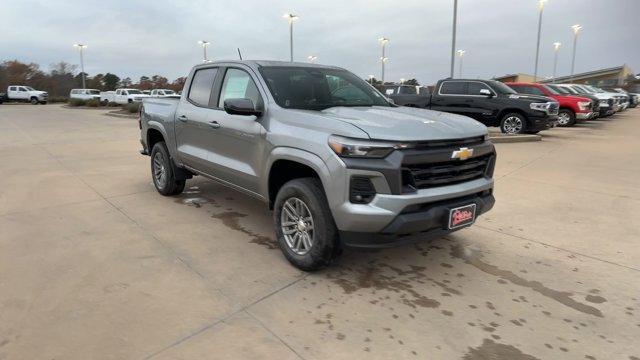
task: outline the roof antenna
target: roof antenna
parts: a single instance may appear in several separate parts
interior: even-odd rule
[[[242,56],[241,52],[239,48],[237,48],[238,53],[240,61],[241,59],[242,61]]]

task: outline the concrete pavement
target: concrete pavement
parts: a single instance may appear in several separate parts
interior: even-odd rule
[[[496,207],[472,227],[436,241],[378,251],[346,251],[333,267],[313,274],[302,273],[289,265],[275,245],[270,212],[259,202],[198,177],[188,182],[186,192],[175,198],[160,197],[151,184],[148,157],[139,156],[137,121],[105,116],[102,110],[67,109],[60,106],[1,105],[0,114],[0,359],[392,359],[640,359],[640,249],[640,193],[638,179],[640,172],[640,110],[632,109],[611,118],[545,132],[541,142],[497,144]]]

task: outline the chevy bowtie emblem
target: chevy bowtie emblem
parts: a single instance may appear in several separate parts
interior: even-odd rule
[[[473,155],[474,151],[473,149],[465,148],[467,147],[463,147],[458,150],[454,151],[453,152],[451,158],[456,159],[465,160],[469,158]]]

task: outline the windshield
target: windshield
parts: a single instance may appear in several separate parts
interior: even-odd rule
[[[559,95],[560,93],[553,88],[547,85],[540,85],[546,90],[553,95]]]
[[[391,106],[384,96],[374,89],[366,82],[355,75],[345,70],[314,67],[262,67],[260,70],[274,99],[281,107],[293,109],[320,110],[340,106]]]
[[[501,82],[497,81],[490,81],[491,86],[494,90],[500,94],[507,95],[513,94],[517,94],[517,92],[508,86]]]
[[[127,90],[128,94],[142,94],[142,92],[138,90]]]
[[[561,94],[572,94],[568,90],[562,87],[553,85],[546,85],[550,88]]]
[[[176,93],[172,90],[164,90],[164,94],[167,95],[174,94]]]
[[[24,88],[29,91],[35,91],[35,89],[31,87],[27,86],[24,87]]]
[[[571,88],[574,90],[579,94],[586,94],[587,92],[583,89],[580,87],[576,85],[572,86]]]
[[[97,95],[101,93],[100,92],[99,90],[88,90],[88,93],[93,95]]]

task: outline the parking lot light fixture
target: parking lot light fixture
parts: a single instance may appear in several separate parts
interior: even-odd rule
[[[87,45],[77,43],[73,46],[79,49],[82,77],[82,88],[85,89],[86,87],[85,73],[84,66],[83,52]]]
[[[316,59],[317,61],[317,56],[313,55],[311,55],[307,57],[310,63],[314,63],[315,61]]]
[[[560,42],[556,42],[552,45],[554,45],[554,60],[553,71],[552,82],[555,82],[557,66],[558,54],[561,44]]]
[[[462,78],[462,74],[463,60],[466,50],[457,50],[457,53],[459,57],[459,78]]]
[[[458,0],[454,0],[453,14],[452,35],[451,55],[450,64],[450,78],[454,78],[454,68],[455,56],[456,40],[457,18],[457,8]]]
[[[407,80],[403,78],[401,78],[400,81],[401,86],[403,84],[405,84],[403,83]]]
[[[381,62],[381,80],[384,85],[385,68],[385,64],[388,60],[388,59],[385,54],[386,52],[386,46],[389,42],[389,39],[385,37],[380,37],[378,40],[381,45],[381,52],[382,54],[380,58]]]
[[[293,62],[293,22],[300,18],[296,15],[292,13],[287,13],[282,16],[288,20],[289,27],[290,53],[290,61]]]
[[[541,28],[544,5],[547,0],[540,0],[538,1],[539,9],[538,30],[537,35],[537,39],[535,56],[534,79],[535,82],[537,82],[538,67],[539,57],[540,39],[541,37]]]
[[[574,35],[573,48],[572,57],[571,70],[570,83],[573,83],[573,78],[575,66],[576,49],[577,45],[578,35],[582,29],[582,25],[576,24],[570,27],[572,28]]]
[[[197,42],[203,47],[203,62],[208,62],[207,55],[207,48],[210,43],[210,42],[205,40],[201,40]]]

